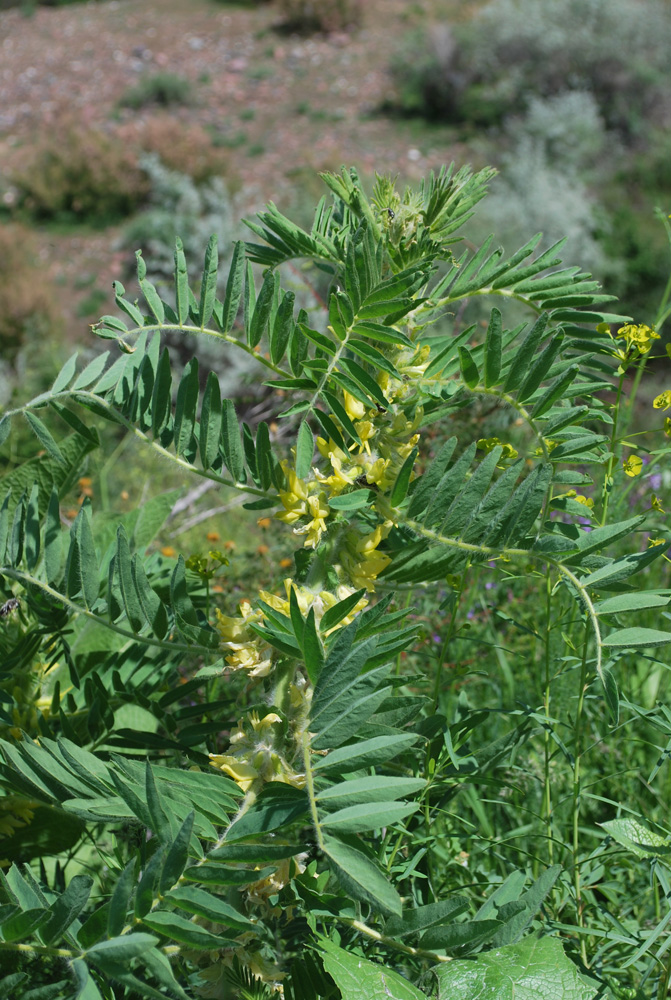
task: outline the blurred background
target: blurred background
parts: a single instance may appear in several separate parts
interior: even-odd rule
[[[509,254],[539,230],[546,244],[568,235],[564,261],[592,272],[621,300],[619,311],[652,324],[668,278],[670,261],[664,221],[671,210],[671,3],[667,0],[142,0],[0,0],[0,408],[43,388],[75,346],[85,358],[102,349],[88,328],[102,313],[113,311],[111,281],[119,277],[134,297],[134,251],[141,246],[154,281],[170,282],[175,235],[181,235],[197,281],[208,236],[217,231],[224,265],[234,240],[247,232],[242,222],[270,200],[306,226],[324,189],[317,172],[353,165],[371,183],[376,171],[410,183],[450,162],[498,168],[491,195],[464,233],[473,246],[492,232]],[[199,350],[202,362],[219,373],[225,395],[240,394],[246,375],[238,359],[206,341]],[[316,306],[304,273],[293,276],[307,308]],[[122,497],[130,493],[121,481],[103,487]],[[174,342],[187,358],[193,345]]]

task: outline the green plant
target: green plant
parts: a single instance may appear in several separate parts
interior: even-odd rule
[[[72,121],[63,121],[33,149],[27,149],[25,160],[13,174],[12,180],[18,191],[20,206],[23,212],[39,220],[83,220],[97,222],[108,222],[132,213],[142,204],[148,194],[148,182],[134,154],[121,146],[111,137],[97,129],[83,129]]]
[[[176,244],[172,295],[160,294],[138,253],[139,303],[115,283],[116,315],[103,316],[95,330],[121,350],[80,367],[71,358],[49,390],[2,416],[0,438],[11,446],[16,420],[25,420],[44,454],[8,460],[1,511],[0,820],[6,871],[0,875],[0,954],[10,962],[3,989],[23,988],[52,959],[50,997],[209,997],[317,999],[511,996],[665,997],[669,978],[665,808],[670,709],[644,699],[663,663],[653,651],[670,643],[667,543],[659,536],[662,502],[643,479],[644,459],[663,470],[670,450],[662,435],[637,437],[628,417],[659,334],[648,325],[625,322],[588,274],[560,264],[555,245],[537,254],[538,236],[508,257],[491,242],[453,257],[457,232],[484,196],[493,172],[450,169],[405,192],[381,177],[368,197],[354,171],[323,175],[334,202],[319,201],[310,231],[297,227],[272,204],[249,225],[260,242],[236,243],[220,298],[216,239],[209,242],[200,285],[190,283],[182,245]],[[152,543],[177,497],[159,493],[120,517],[94,506],[82,488],[80,510],[64,530],[61,505],[96,454],[105,426],[129,435],[179,470],[244,496],[247,511],[292,527],[297,550],[283,593],[256,592],[253,565],[237,608],[216,606],[212,580],[225,569],[226,552],[169,557]],[[211,372],[203,379],[194,356],[173,391],[172,361],[161,334],[209,335],[254,359],[279,406],[272,422],[242,423]],[[311,320],[280,281],[281,266],[309,260],[332,276],[322,322]],[[524,308],[531,319],[509,328],[495,304],[484,326],[462,324],[463,310],[482,299]],[[484,407],[510,416],[504,441],[485,435]],[[654,399],[655,410],[671,409],[671,389]],[[667,293],[656,317],[659,330],[670,312]]]
[[[120,100],[121,105],[127,107],[138,110],[149,105],[156,105],[164,107],[170,107],[178,105],[187,105],[193,103],[193,85],[189,80],[171,72],[164,71],[141,77],[136,85],[125,92]]]
[[[285,28],[289,30],[302,31],[318,31],[333,32],[359,26],[363,16],[363,0],[279,0],[279,7]]]

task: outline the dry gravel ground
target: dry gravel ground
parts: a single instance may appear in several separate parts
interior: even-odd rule
[[[435,11],[462,14],[469,5],[457,0],[367,0],[363,26],[349,34],[303,37],[276,31],[278,14],[272,3],[248,7],[207,0],[106,0],[57,8],[41,7],[29,18],[14,10],[0,13],[0,173],[7,173],[40,137],[59,132],[59,123],[69,117],[84,125],[103,127],[122,142],[141,145],[144,134],[167,116],[187,127],[203,127],[226,152],[230,187],[242,193],[245,212],[274,199],[282,208],[305,206],[322,192],[315,172],[353,164],[365,175],[390,172],[411,181],[451,160],[462,160],[464,151],[449,145],[447,132],[388,117],[377,113],[389,92],[388,62],[405,35]],[[103,288],[118,267],[119,259],[108,250],[115,233],[60,233],[52,227],[42,235],[42,257],[60,286],[71,288],[77,271],[98,268]],[[192,82],[195,98],[193,106],[135,111],[120,106],[120,99],[142,76],[167,71]],[[78,321],[78,329],[85,332],[86,322]]]

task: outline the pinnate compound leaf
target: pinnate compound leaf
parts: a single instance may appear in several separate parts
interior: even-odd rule
[[[340,991],[343,1000],[424,1000],[425,995],[395,971],[350,953],[327,940],[322,940],[320,944],[323,954],[324,967],[336,983]]]
[[[392,915],[400,916],[402,908],[400,897],[375,864],[359,850],[329,835],[324,837],[323,849],[331,868],[344,890],[355,899],[369,903],[375,910]]]
[[[584,975],[566,956],[559,940],[549,937],[529,937],[520,943],[498,948],[468,960],[457,960],[436,966],[432,970],[438,981],[440,995],[461,1000],[481,1000],[486,996],[488,1000],[596,1000],[604,996],[597,981]]]

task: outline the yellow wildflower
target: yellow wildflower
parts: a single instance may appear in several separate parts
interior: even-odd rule
[[[671,408],[671,390],[666,390],[656,397],[653,402],[653,408],[666,410]]]
[[[661,505],[660,499],[654,494],[652,494],[651,503],[651,509],[652,509],[660,513],[665,513]]]
[[[575,501],[583,505],[588,508],[593,508],[594,504],[594,500],[591,498],[576,493],[574,497]]]
[[[671,418],[666,417],[664,424],[664,432],[667,437],[671,437]]]
[[[648,547],[654,547],[666,544],[666,539],[664,538],[652,539],[654,538],[648,538]]]
[[[366,408],[362,402],[346,391],[343,391],[344,405],[346,411],[351,420],[356,420],[360,419],[366,414]]]
[[[623,469],[627,476],[632,477],[632,478],[639,475],[642,472],[643,464],[642,460],[639,456],[633,455],[623,462]]]
[[[645,354],[652,346],[654,340],[660,339],[660,335],[651,327],[644,324],[626,324],[617,331],[617,339],[624,339],[628,351],[634,348],[641,354]]]

